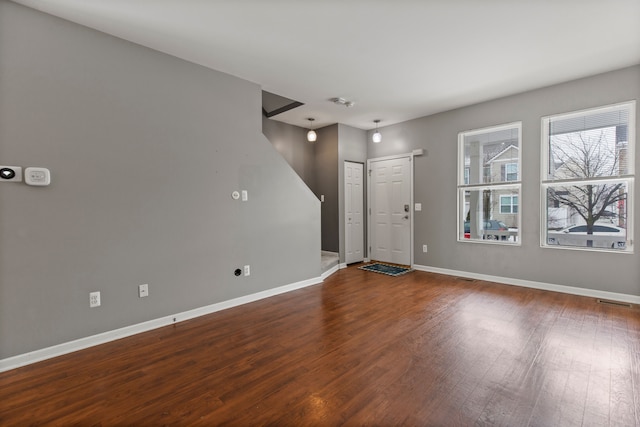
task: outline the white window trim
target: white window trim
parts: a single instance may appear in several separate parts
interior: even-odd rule
[[[540,192],[540,247],[548,249],[629,254],[634,254],[634,241],[633,237],[634,221],[633,222],[635,197],[627,200],[627,250],[584,247],[549,245],[547,241],[547,233],[548,213],[546,196],[548,188],[559,185],[577,182],[582,185],[601,184],[612,182],[626,182],[628,186],[628,193],[634,196],[636,135],[636,100],[631,100],[614,104],[545,116],[541,118],[541,147],[540,174],[541,179]],[[628,174],[609,177],[599,177],[582,180],[569,179],[557,180],[550,179],[548,167],[549,151],[549,135],[547,131],[551,120],[560,117],[567,119],[578,117],[597,112],[602,113],[618,110],[623,107],[629,108],[629,116],[627,158],[633,160],[628,163]]]
[[[479,244],[518,246],[522,246],[522,211],[520,207],[522,202],[522,120],[510,123],[463,131],[458,133],[457,187],[456,188],[457,193],[456,197],[457,203],[456,223],[457,241],[459,242]],[[516,242],[512,242],[474,239],[463,239],[460,227],[465,222],[460,220],[461,205],[464,205],[464,197],[460,195],[467,191],[480,191],[487,190],[508,189],[510,188],[517,190],[519,205],[519,209],[517,221],[518,233],[518,238]],[[518,181],[509,181],[493,184],[480,183],[478,184],[465,184],[464,177],[465,162],[463,152],[464,154],[464,137],[491,132],[509,129],[517,128],[518,141],[519,145],[517,162],[518,166]]]

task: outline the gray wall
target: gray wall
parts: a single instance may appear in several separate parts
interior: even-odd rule
[[[365,207],[367,200],[366,195],[367,181],[368,175],[366,172],[367,148],[367,132],[363,130],[351,127],[343,124],[338,124],[338,171],[339,175],[338,184],[338,231],[340,252],[340,263],[345,262],[346,247],[345,246],[345,225],[344,180],[344,162],[347,161],[358,163],[363,163],[365,172],[363,186]],[[364,214],[364,247],[367,248],[366,229],[368,216]],[[365,248],[364,254],[368,257],[368,252]]]
[[[306,139],[307,129],[263,118],[263,132],[281,155],[300,176],[319,198],[324,195],[325,201],[322,205],[322,249],[339,253],[341,262],[344,262],[345,245],[344,230],[344,197],[344,161],[366,163],[367,153],[366,131],[340,124],[330,126],[317,130],[318,138],[316,142],[310,144]]]
[[[315,162],[315,143],[308,142],[306,136],[308,129],[303,128],[276,121],[263,116],[262,120],[263,130],[264,134],[274,147],[302,179],[311,190],[315,187],[316,171]]]
[[[339,180],[338,157],[338,141],[339,134],[337,124],[316,130],[318,137],[315,144],[316,175],[314,193],[319,197],[324,194],[325,199],[321,205],[322,217],[322,250],[339,253],[340,247],[338,230],[339,224],[338,220],[339,214],[339,202],[338,184]]]
[[[423,210],[415,213],[414,251],[416,264],[440,268],[636,295],[640,295],[640,250],[633,255],[540,248],[540,171],[541,117],[640,98],[640,66],[595,76],[459,109],[382,128],[383,142],[374,146],[369,144],[369,158],[410,152],[414,149],[424,148],[427,155],[415,158],[415,202],[422,202]],[[521,207],[522,217],[522,247],[477,244],[456,242],[456,205],[457,134],[461,131],[507,123],[522,120],[522,155],[523,159]],[[634,192],[636,210],[634,214],[636,229],[640,226],[640,191],[637,185]],[[422,253],[422,244],[428,244],[429,253]],[[639,170],[637,155],[635,170]]]
[[[0,0],[0,164],[48,167],[52,173],[51,187],[30,187],[24,184],[0,183],[0,359],[268,289],[320,276],[320,203],[261,133],[261,90],[257,85],[147,49],[6,1]],[[102,291],[102,307],[89,309],[89,291]],[[249,202],[235,201],[229,196],[233,190],[249,190]],[[252,276],[235,278],[233,269],[250,263]],[[150,297],[137,298],[137,285],[149,283]]]

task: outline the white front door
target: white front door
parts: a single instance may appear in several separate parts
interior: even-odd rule
[[[370,246],[371,250],[370,257],[373,260],[407,265],[411,265],[411,157],[401,157],[384,160],[373,160],[369,161],[370,173]]]
[[[360,163],[344,162],[344,172],[345,222],[345,263],[350,264],[350,263],[359,262],[364,260],[364,225],[363,221],[364,201],[363,175],[364,169],[364,165]]]

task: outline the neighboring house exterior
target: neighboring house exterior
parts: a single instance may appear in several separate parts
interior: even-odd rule
[[[504,143],[504,142],[487,148],[483,155],[483,183],[502,183],[515,182],[519,180],[518,160],[519,158],[519,147],[513,144]],[[519,195],[516,191],[509,189],[495,190],[485,193],[488,200],[489,217],[484,219],[492,219],[504,222],[511,229],[518,228]],[[469,184],[469,165],[465,165],[465,183]],[[470,201],[467,195],[465,202],[465,213],[469,212]]]
[[[518,161],[519,155],[519,148],[514,145],[510,145],[496,154],[486,162],[484,167],[486,182],[504,182],[519,181]],[[491,219],[502,221],[510,228],[518,228],[519,195],[516,191],[510,190],[496,190],[491,193]]]

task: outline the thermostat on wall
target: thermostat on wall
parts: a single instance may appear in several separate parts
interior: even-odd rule
[[[34,186],[48,186],[50,183],[50,172],[47,168],[35,167],[26,167],[24,177],[26,184]]]
[[[0,182],[18,182],[22,181],[22,167],[16,166],[0,166]]]

